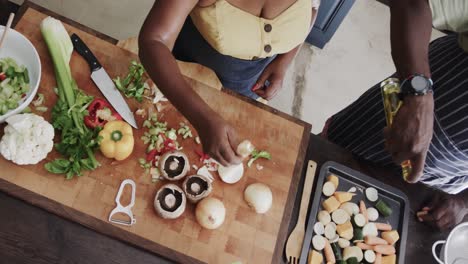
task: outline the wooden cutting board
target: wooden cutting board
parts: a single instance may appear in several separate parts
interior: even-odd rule
[[[194,206],[190,205],[178,220],[165,220],[157,216],[153,208],[154,195],[163,182],[152,183],[151,178],[139,166],[137,159],[145,156],[145,147],[140,139],[145,129],[134,130],[136,146],[131,157],[121,163],[96,155],[102,167],[68,181],[62,176],[48,173],[44,168],[45,161],[32,166],[17,166],[0,157],[0,190],[68,219],[110,236],[182,263],[231,263],[237,261],[244,263],[277,263],[281,261],[294,201],[302,168],[311,126],[259,103],[230,93],[217,91],[191,79],[186,79],[205,101],[236,128],[241,138],[249,139],[260,149],[266,149],[272,153],[272,161],[258,161],[265,169],[247,168],[243,179],[235,185],[223,184],[216,173],[212,196],[222,200],[227,210],[226,220],[219,229],[210,231],[199,227],[194,216]],[[29,3],[14,29],[24,34],[35,46],[40,56],[42,65],[42,76],[39,92],[44,94],[49,111],[41,114],[50,121],[50,110],[57,100],[52,88],[56,85],[51,60],[40,32],[39,25],[48,12]],[[77,33],[91,49],[112,77],[125,75],[130,61],[137,59],[135,55],[116,46],[93,32],[67,20],[66,27],[69,33]],[[133,179],[136,183],[136,203],[133,209],[137,222],[133,227],[127,227],[112,224],[107,221],[110,212],[115,206],[114,198],[123,179]],[[274,202],[271,210],[263,215],[255,214],[243,200],[243,191],[247,185],[255,182],[265,183],[272,189]],[[91,80],[89,67],[81,57],[74,52],[71,62],[73,75],[80,88],[93,96],[103,97]],[[178,128],[178,124],[186,119],[168,103],[160,115],[172,127]],[[192,164],[201,165],[194,150],[201,147],[191,139],[179,140]],[[147,104],[140,104],[133,100],[128,100],[131,109],[153,107]],[[54,150],[48,156],[47,161],[59,156]],[[144,119],[137,117],[140,127]]]

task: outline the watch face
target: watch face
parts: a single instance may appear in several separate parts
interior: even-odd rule
[[[421,76],[416,76],[411,79],[411,85],[416,92],[422,92],[428,89],[428,83],[427,79]]]

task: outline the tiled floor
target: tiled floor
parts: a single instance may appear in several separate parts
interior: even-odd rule
[[[368,88],[394,72],[394,67],[390,55],[389,32],[389,11],[387,7],[374,0],[357,0],[335,35],[323,50],[318,49],[307,44],[303,46],[285,78],[283,91],[269,105],[301,118],[313,124],[313,133],[320,132],[326,119],[353,101]],[[79,0],[33,0],[33,1],[54,11],[113,37],[120,39],[136,36],[143,21],[154,0]],[[434,31],[433,37],[439,37],[441,33]],[[13,0],[13,2],[21,3],[21,0]]]

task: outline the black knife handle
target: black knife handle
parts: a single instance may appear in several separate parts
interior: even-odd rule
[[[92,72],[93,72],[103,67],[101,65],[95,56],[83,41],[76,34],[72,34],[71,37],[72,42],[75,50],[86,60],[90,67],[91,71]]]

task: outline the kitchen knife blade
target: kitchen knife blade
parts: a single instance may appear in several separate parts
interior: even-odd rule
[[[86,45],[76,34],[72,34],[71,39],[75,50],[86,60],[90,67],[91,71],[91,78],[96,85],[104,96],[115,109],[122,117],[126,121],[134,128],[138,128],[136,121],[133,114],[125,100],[121,94],[108,74],[88,47]]]

